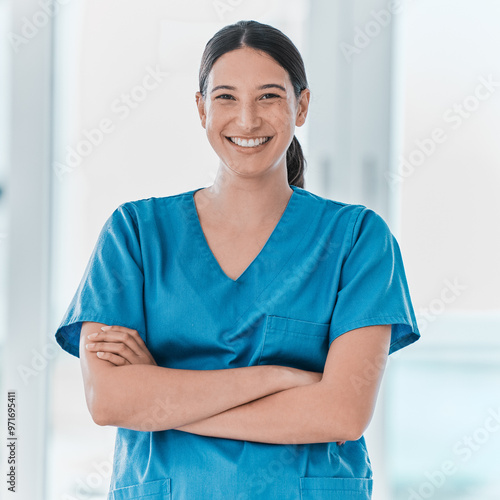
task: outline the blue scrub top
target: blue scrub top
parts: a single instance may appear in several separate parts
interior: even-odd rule
[[[327,199],[292,185],[293,193],[275,229],[256,258],[236,281],[228,277],[219,265],[205,239],[194,202],[194,190],[175,195],[125,202],[115,209],[102,228],[80,284],[54,336],[65,351],[79,357],[79,337],[83,320],[137,329],[159,366],[183,369],[211,370],[266,364],[284,365],[322,373],[331,341],[346,332],[369,325],[392,324],[390,354],[410,344],[420,337],[411,301],[399,246],[384,220],[370,208]],[[175,430],[148,432],[118,428],[116,436],[115,454],[108,500],[133,500],[146,497],[151,500],[233,499],[319,500],[335,498],[363,500],[372,498],[372,470],[364,438],[339,446],[335,442],[283,445],[203,436]]]

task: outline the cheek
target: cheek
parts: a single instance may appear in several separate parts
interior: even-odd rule
[[[219,133],[222,127],[226,120],[225,117],[225,113],[221,112],[221,110],[215,109],[212,108],[206,115],[206,122],[207,132],[213,133]]]
[[[283,101],[278,103],[276,107],[272,113],[272,118],[275,123],[276,128],[278,128],[282,131],[293,130],[295,123],[295,111],[293,107],[290,102]]]
[[[217,117],[211,114],[206,117],[206,122],[205,126],[207,135],[212,136],[217,133]]]
[[[289,133],[293,133],[295,125],[295,115],[289,110],[280,110],[280,112],[274,114],[274,118],[275,128],[281,132],[285,134]]]

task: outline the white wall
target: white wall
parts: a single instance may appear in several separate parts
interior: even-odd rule
[[[442,0],[436,3],[429,0],[409,3],[406,15],[404,42],[406,49],[404,64],[406,97],[405,106],[404,156],[407,161],[413,158],[413,165],[402,170],[399,185],[401,192],[401,241],[416,307],[427,308],[446,286],[444,279],[455,280],[466,288],[447,306],[447,310],[485,311],[500,308],[500,291],[496,285],[500,280],[500,233],[498,197],[500,190],[500,148],[498,138],[500,127],[500,61],[497,54],[500,43],[500,2],[485,0],[475,3],[464,1]],[[436,129],[443,129],[443,140],[429,144],[431,154],[423,154],[424,161],[419,165],[417,140],[429,140]],[[481,82],[492,77],[497,85],[489,91]],[[458,106],[462,107],[465,116],[461,118]]]

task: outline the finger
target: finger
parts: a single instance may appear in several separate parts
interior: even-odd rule
[[[105,360],[109,361],[116,366],[122,366],[132,364],[127,361],[127,360],[120,356],[114,354],[110,352],[98,351],[96,354],[99,358]]]
[[[132,336],[139,346],[143,347],[147,347],[144,341],[140,335],[136,330],[121,326],[115,325],[111,325],[103,327],[102,326],[104,332],[114,331],[127,333]]]
[[[89,337],[89,342],[101,342],[99,341],[121,343],[127,346],[135,355],[139,356],[143,354],[144,349],[139,346],[133,337],[129,333],[122,331],[110,330],[99,332],[93,337]]]
[[[89,341],[95,342],[100,340],[109,341],[121,342],[129,346],[129,347],[136,355],[139,359],[146,359],[156,365],[156,362],[145,344],[136,331],[123,327],[118,327],[115,331],[112,326],[110,329],[103,331],[93,333],[94,337],[89,336]],[[133,337],[129,332],[136,333]],[[139,338],[139,342],[135,340]]]
[[[110,342],[111,339],[107,340],[102,339],[99,341],[86,344],[87,349],[97,352],[98,351],[110,352],[122,357],[127,360],[131,364],[143,363],[157,365],[157,364],[153,357],[146,348],[138,354],[122,341],[114,342]],[[108,337],[111,335],[106,335]]]
[[[113,342],[98,342],[87,345],[87,349],[94,352],[108,352],[121,357],[127,361],[131,364],[136,360],[138,356],[126,345],[120,342],[117,343]]]

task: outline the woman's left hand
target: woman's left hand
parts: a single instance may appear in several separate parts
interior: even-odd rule
[[[86,347],[89,351],[96,352],[99,358],[109,361],[116,366],[121,366],[135,364],[140,364],[157,365],[153,357],[147,348],[146,345],[136,330],[130,329],[125,327],[112,325],[103,327],[105,329],[96,333],[94,337],[88,338]]]

